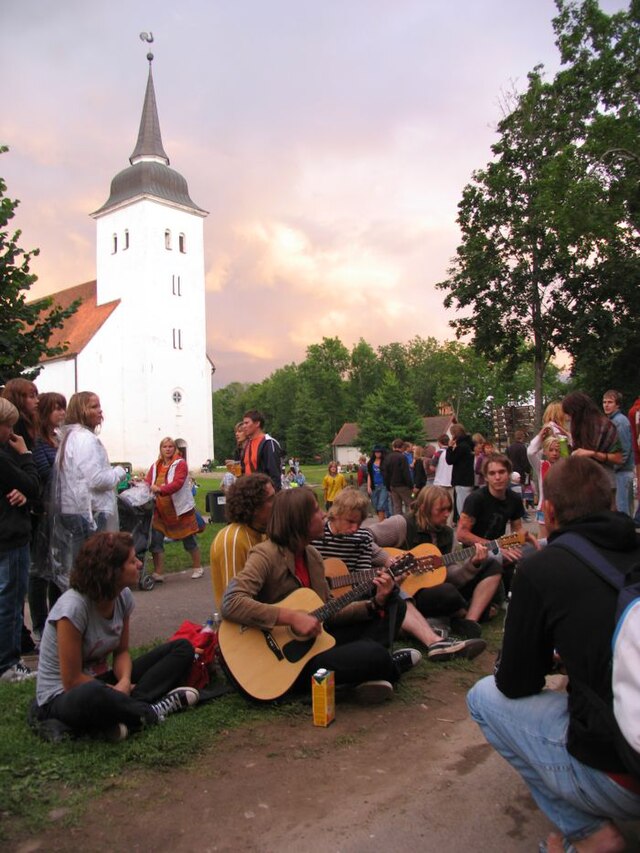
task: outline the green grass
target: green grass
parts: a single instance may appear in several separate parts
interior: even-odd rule
[[[162,772],[186,763],[212,744],[220,732],[277,716],[296,715],[309,711],[297,703],[275,707],[252,705],[234,693],[212,701],[191,712],[174,716],[166,723],[150,728],[119,744],[110,744],[95,740],[81,739],[52,744],[39,739],[26,725],[26,712],[35,692],[33,683],[0,686],[0,817],[0,841],[4,836],[10,818],[12,834],[39,831],[45,825],[52,810],[62,808],[68,810],[67,821],[77,820],[88,802],[134,769],[147,769]]]
[[[229,694],[186,713],[173,716],[164,724],[150,728],[116,745],[88,739],[72,740],[57,744],[50,744],[38,738],[26,725],[27,709],[35,693],[35,684],[0,685],[0,841],[35,833],[45,829],[53,810],[65,808],[65,822],[77,822],[90,801],[116,784],[121,786],[125,777],[132,785],[131,772],[137,770],[148,770],[161,773],[194,760],[213,745],[223,731],[278,719],[310,717],[310,706],[296,701],[271,705],[255,705],[237,694]],[[429,690],[429,679],[444,669],[459,671],[459,687],[466,690],[483,674],[478,662],[456,661],[434,665],[423,659],[422,663],[403,678],[395,701],[407,704],[424,701],[425,689]],[[497,644],[501,631],[500,619],[484,630],[491,648]],[[336,741],[336,748],[341,749],[351,745],[357,736],[352,733]]]

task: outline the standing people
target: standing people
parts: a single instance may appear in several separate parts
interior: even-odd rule
[[[449,494],[452,495],[452,485],[451,481],[452,473],[452,467],[446,458],[446,453],[449,443],[449,437],[445,432],[438,437],[437,449],[432,460],[432,466],[434,473],[433,485],[440,486],[448,490]]]
[[[451,482],[455,491],[456,518],[462,514],[465,500],[474,488],[474,462],[473,443],[471,437],[466,432],[462,424],[458,423],[451,426],[451,440],[446,451],[446,460],[452,467],[452,473]]]
[[[636,481],[640,489],[640,397],[638,397],[629,411],[629,418],[632,437],[632,446],[636,469]],[[634,519],[636,524],[640,526],[640,504],[639,502]]]
[[[111,467],[106,451],[96,434],[103,421],[103,414],[98,396],[92,392],[79,392],[71,397],[67,409],[60,446],[56,459],[53,473],[52,494],[53,514],[51,544],[53,579],[62,592],[67,589],[72,565],[84,541],[95,532],[118,530],[118,517],[115,487],[127,474],[121,466]]]
[[[35,465],[23,437],[13,432],[19,416],[15,406],[6,399],[0,397],[0,682],[21,681],[34,676],[21,660],[21,638],[25,595],[27,591],[30,556],[31,520],[27,502],[38,498],[40,485]]]
[[[33,453],[33,457],[41,483],[40,513],[32,518],[34,526],[31,569],[30,567],[28,598],[33,632],[37,639],[41,638],[49,608],[54,604],[61,592],[53,581],[49,556],[49,547],[51,520],[51,486],[52,474],[60,441],[60,431],[65,419],[67,406],[66,399],[62,394],[51,392],[39,395],[39,430]]]
[[[608,418],[615,426],[617,431],[622,453],[622,462],[615,466],[616,494],[616,506],[617,510],[633,517],[633,497],[634,457],[632,447],[632,436],[630,422],[621,410],[622,396],[619,391],[609,390],[603,394],[603,409]]]
[[[623,456],[615,425],[599,410],[593,400],[582,392],[572,392],[563,399],[562,405],[565,415],[571,419],[570,429],[574,455],[588,457],[602,465],[609,478],[611,490],[612,506],[615,505],[615,493],[616,487],[615,466],[622,464]]]
[[[263,432],[264,426],[264,417],[258,410],[250,410],[244,413],[243,422],[245,440],[241,460],[242,474],[263,473],[270,477],[277,492],[281,489],[281,449],[279,443],[273,438]]]
[[[337,496],[346,486],[346,482],[344,476],[338,472],[338,467],[336,462],[329,462],[327,473],[323,479],[322,485],[325,504],[325,509],[329,510],[333,502]]]
[[[38,433],[38,415],[39,397],[36,385],[29,380],[22,378],[16,378],[8,381],[2,391],[2,396],[15,406],[19,414],[19,419],[15,426],[14,432],[24,438],[28,450],[33,451]]]
[[[166,437],[160,442],[159,457],[149,470],[145,479],[156,498],[152,523],[151,550],[154,567],[153,579],[158,582],[163,582],[164,562],[164,537],[182,541],[184,549],[189,553],[192,563],[192,578],[197,579],[203,576],[200,551],[196,538],[198,528],[192,487],[186,462],[179,452],[173,439]]]
[[[385,458],[383,466],[384,483],[391,496],[393,514],[401,514],[410,510],[413,484],[408,461],[404,452],[405,442],[398,438],[393,441],[392,450]]]
[[[531,471],[531,467],[527,453],[527,447],[525,443],[525,433],[521,430],[516,430],[514,436],[514,440],[506,449],[506,454],[511,461],[513,472],[517,472],[520,476],[520,483],[524,486]]]
[[[174,640],[157,647],[132,661],[129,651],[129,621],[135,605],[130,586],[137,583],[141,563],[136,557],[131,534],[119,533],[97,533],[84,544],[78,555],[70,577],[70,587],[52,608],[42,639],[36,696],[36,717],[37,721],[56,720],[68,727],[77,735],[86,734],[103,737],[113,742],[125,739],[130,732],[163,721],[166,716],[195,704],[199,698],[198,691],[190,687],[179,687],[188,677],[194,658],[194,649],[186,639]]]
[[[546,850],[624,851],[625,840],[613,821],[640,818],[640,783],[630,775],[616,744],[620,735],[612,712],[612,638],[616,621],[617,591],[582,559],[562,546],[558,536],[570,531],[623,571],[631,572],[640,562],[640,542],[630,518],[609,511],[608,479],[602,468],[587,458],[575,456],[557,462],[545,479],[545,514],[551,540],[544,550],[522,561],[517,571],[505,625],[503,643],[495,674],[477,682],[467,697],[472,718],[478,723],[489,743],[519,772],[541,810],[558,827],[563,837],[550,836]],[[558,657],[568,674],[570,689],[566,692],[545,689],[545,679]]]
[[[389,514],[389,508],[390,496],[384,482],[383,472],[385,452],[381,445],[375,445],[372,451],[367,467],[368,474],[367,479],[367,488],[371,502],[376,513],[379,521],[383,521]]]
[[[550,434],[543,442],[543,457],[540,465],[539,488],[539,500],[538,509],[536,513],[536,519],[538,523],[538,537],[542,539],[546,538],[548,532],[546,526],[544,515],[544,480],[552,466],[558,462],[561,457],[559,437]]]

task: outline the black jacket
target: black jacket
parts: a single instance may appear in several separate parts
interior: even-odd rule
[[[448,464],[452,465],[452,486],[474,486],[474,462],[473,443],[471,437],[466,434],[457,439],[455,447],[447,446],[446,455],[446,460]]]
[[[508,698],[519,698],[540,692],[552,667],[554,650],[558,652],[569,677],[568,705],[570,718],[567,744],[569,752],[582,763],[606,772],[626,772],[614,746],[611,676],[611,640],[614,629],[617,592],[576,556],[553,544],[554,537],[570,530],[585,537],[613,564],[626,571],[634,568],[640,578],[640,538],[631,519],[621,513],[607,512],[577,520],[551,535],[547,547],[519,563],[512,589],[512,597],[507,614],[502,652],[496,670],[496,685]],[[609,719],[603,718],[590,696],[592,690],[605,701],[610,711]]]
[[[382,470],[385,487],[389,490],[395,487],[407,487],[411,489],[413,486],[410,469],[406,456],[401,451],[391,451],[385,458],[383,463]]]
[[[31,453],[18,454],[0,447],[0,553],[4,553],[29,543],[31,532],[31,523],[29,503],[20,507],[12,506],[5,495],[16,488],[25,495],[29,501],[34,501],[39,497],[40,485],[36,467]]]

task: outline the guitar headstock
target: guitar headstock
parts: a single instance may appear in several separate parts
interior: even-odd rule
[[[387,570],[394,578],[406,573],[412,571],[415,565],[418,561],[414,555],[410,553],[407,553],[396,558],[387,568]]]
[[[497,541],[500,548],[508,548],[514,545],[520,545],[526,542],[526,531],[519,531],[509,534],[507,534],[501,537]]]

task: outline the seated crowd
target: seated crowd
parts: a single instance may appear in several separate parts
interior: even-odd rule
[[[211,544],[210,562],[214,596],[223,618],[219,636],[223,664],[231,682],[253,699],[268,700],[309,691],[311,674],[321,667],[334,671],[338,697],[374,704],[390,700],[401,677],[423,659],[417,643],[431,663],[478,657],[486,648],[482,626],[502,609],[507,612],[502,650],[493,676],[482,679],[468,693],[468,709],[489,742],[520,774],[540,807],[559,830],[540,849],[610,852],[627,849],[617,821],[640,818],[640,753],[624,738],[613,710],[611,645],[616,625],[617,590],[597,571],[600,562],[610,563],[640,590],[640,538],[631,515],[627,477],[616,476],[630,453],[614,392],[605,393],[605,416],[583,394],[572,393],[552,412],[528,449],[518,435],[506,454],[494,452],[481,435],[474,439],[459,425],[429,453],[408,449],[399,438],[388,455],[378,444],[355,486],[337,487],[337,472],[330,470],[322,491],[327,514],[303,479],[289,489],[272,469],[278,443],[264,432],[261,414],[252,410],[244,419],[241,474],[225,484],[227,523]],[[43,733],[98,736],[116,741],[199,703],[199,691],[188,684],[197,652],[188,640],[171,640],[132,660],[129,650],[129,628],[140,565],[131,535],[113,530],[113,490],[125,472],[111,468],[94,431],[103,418],[98,397],[90,392],[72,397],[67,430],[47,426],[51,450],[41,454],[59,485],[72,475],[62,462],[74,454],[76,478],[84,465],[99,485],[101,513],[87,526],[77,485],[61,509],[45,498],[43,514],[67,545],[59,564],[37,572],[41,639],[36,692],[29,719]],[[0,476],[4,485],[0,562],[10,579],[0,591],[2,604],[17,596],[21,606],[0,611],[0,681],[21,681],[35,676],[21,663],[20,648],[32,533],[27,505],[44,496],[29,446],[34,413],[23,415],[8,399],[0,398]],[[165,438],[147,481],[159,498],[152,538],[156,579],[162,579],[162,541],[174,529],[192,556],[194,579],[202,574],[188,474],[173,439]],[[547,539],[537,540],[525,526],[527,515],[521,491],[530,471],[536,478]],[[546,676],[560,667],[570,680],[568,692],[546,689]],[[57,587],[46,603],[47,583]],[[568,458],[559,458],[565,440]]]

